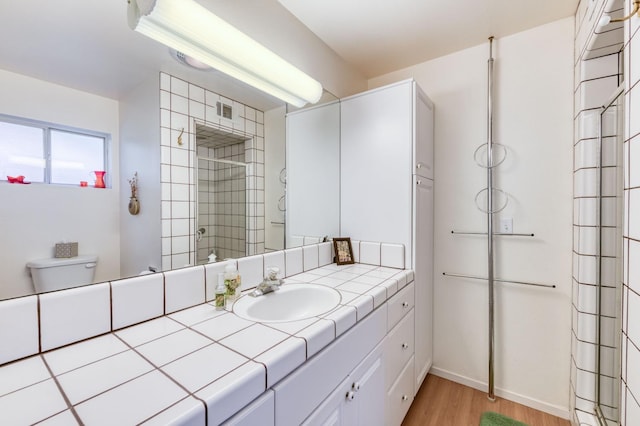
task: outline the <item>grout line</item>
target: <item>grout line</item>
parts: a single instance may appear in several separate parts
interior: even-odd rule
[[[40,354],[40,357],[52,378],[67,406],[70,411],[78,423],[82,425],[84,424],[75,409],[75,406],[71,402],[58,380],[57,376],[54,374],[44,356]]]
[[[113,321],[114,323],[113,314],[113,292],[112,283],[113,282],[109,281],[109,305],[110,325],[110,332],[113,332]]]
[[[42,353],[42,324],[41,305],[40,294],[36,294],[37,302],[37,312],[38,334],[38,353]]]

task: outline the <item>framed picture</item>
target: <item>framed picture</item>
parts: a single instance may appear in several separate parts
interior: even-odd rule
[[[335,260],[337,265],[352,264],[354,263],[353,254],[350,238],[333,238],[333,242],[335,254]]]

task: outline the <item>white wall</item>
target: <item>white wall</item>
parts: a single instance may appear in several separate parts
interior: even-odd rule
[[[285,122],[286,106],[265,111],[264,116],[265,139],[264,143],[265,191],[265,249],[278,250],[284,249],[284,225],[280,224],[285,218],[285,212],[278,210],[279,198],[285,194],[285,185],[280,180],[281,170],[286,167],[285,162]],[[282,202],[280,207],[284,208],[286,203]]]
[[[122,236],[121,259],[121,272],[123,277],[136,275],[150,267],[161,268],[161,233],[160,210],[161,189],[160,178],[160,126],[157,111],[159,103],[159,73],[155,73],[129,93],[120,103],[120,121],[121,153],[120,158],[121,176],[120,215]],[[128,181],[138,172],[138,199],[141,204],[139,215],[130,215],[127,207],[131,193]]]
[[[569,416],[569,392],[572,214],[572,138],[573,18],[568,18],[494,41],[495,101],[494,129],[495,141],[508,146],[508,159],[496,169],[495,185],[512,195],[509,205],[497,218],[513,218],[514,232],[535,232],[535,238],[496,238],[496,276],[510,279],[557,284],[556,290],[505,284],[496,285],[496,394],[565,417]],[[488,43],[369,80],[370,89],[413,76],[435,104],[435,210],[434,373],[486,390],[488,354],[487,285],[482,281],[443,277],[444,272],[486,276],[486,238],[452,235],[451,231],[486,231],[486,216],[475,208],[474,197],[486,184],[486,171],[475,164],[473,151],[486,141],[487,62],[489,50]]]
[[[0,84],[2,91],[0,98],[0,113],[107,133],[111,135],[111,181],[114,187],[107,189],[83,188],[72,186],[36,184],[20,186],[9,184],[5,181],[0,181],[0,232],[2,244],[0,244],[0,299],[33,293],[33,287],[25,265],[29,260],[52,257],[54,244],[62,240],[79,241],[79,254],[97,254],[99,259],[95,277],[98,282],[120,276],[120,258],[119,254],[120,236],[118,211],[119,179],[118,159],[119,155],[118,105],[116,101],[5,71],[0,70]]]

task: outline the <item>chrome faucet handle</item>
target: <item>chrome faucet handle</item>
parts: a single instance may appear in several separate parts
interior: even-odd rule
[[[255,297],[259,296],[278,290],[283,281],[282,279],[278,278],[279,268],[271,266],[267,268],[267,273],[262,282],[258,284],[254,290],[249,294]]]
[[[266,274],[265,280],[274,281],[278,280],[278,275],[280,271],[279,267],[274,266],[270,266],[272,267],[267,267],[267,276]]]

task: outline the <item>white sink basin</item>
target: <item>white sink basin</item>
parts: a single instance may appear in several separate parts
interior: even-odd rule
[[[233,306],[233,311],[242,318],[258,322],[284,322],[305,319],[327,313],[338,305],[342,299],[339,292],[332,288],[314,284],[288,284],[281,286],[279,290],[256,297],[246,295],[238,299]]]

